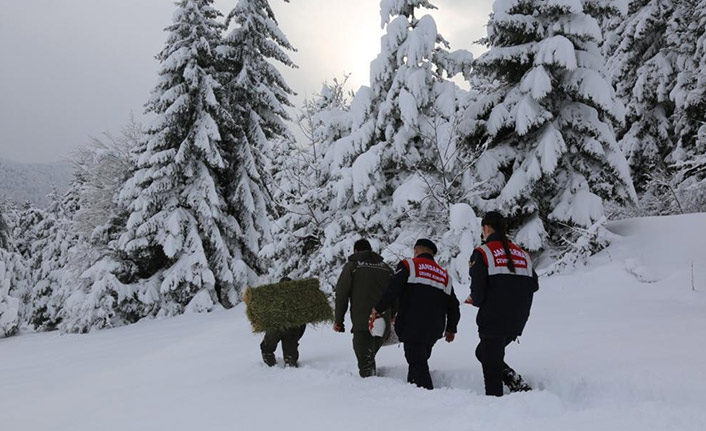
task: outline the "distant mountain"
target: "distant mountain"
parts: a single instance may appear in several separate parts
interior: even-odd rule
[[[71,165],[67,162],[62,162],[45,164],[31,163],[20,163],[0,158],[0,198],[6,197],[20,205],[27,201],[39,207],[44,207],[48,204],[47,196],[54,186],[61,195],[68,189],[72,174]]]

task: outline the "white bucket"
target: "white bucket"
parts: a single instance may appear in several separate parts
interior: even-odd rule
[[[382,337],[385,333],[386,327],[386,323],[384,319],[385,318],[379,317],[374,320],[372,327],[370,328],[370,332],[372,336],[377,337]]]

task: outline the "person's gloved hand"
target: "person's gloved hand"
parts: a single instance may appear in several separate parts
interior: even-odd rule
[[[333,326],[333,330],[336,332],[344,332],[345,330],[344,324],[342,323],[334,323]]]
[[[446,342],[450,343],[454,341],[455,337],[455,333],[449,332],[447,331],[445,334],[445,338]]]

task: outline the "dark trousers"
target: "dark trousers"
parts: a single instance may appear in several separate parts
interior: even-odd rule
[[[428,361],[431,355],[433,346],[435,342],[404,342],[404,351],[408,366],[408,374],[407,381],[420,387],[428,389],[433,389],[433,385],[429,369]]]
[[[475,353],[482,366],[486,395],[495,396],[503,396],[503,382],[507,385],[512,392],[523,391],[531,389],[513,369],[504,362],[505,347],[517,338],[515,337],[493,336],[489,337],[485,336],[481,336]]]
[[[383,342],[383,337],[373,337],[368,330],[364,331],[357,331],[353,332],[353,348],[356,356],[360,376],[365,377],[376,376],[376,367],[375,356],[381,347]]]
[[[303,335],[306,326],[301,327],[289,328],[285,330],[267,331],[261,344],[260,345],[263,358],[266,364],[271,366],[276,363],[274,354],[280,341],[285,364],[291,366],[297,366],[299,355],[298,349],[299,341]]]

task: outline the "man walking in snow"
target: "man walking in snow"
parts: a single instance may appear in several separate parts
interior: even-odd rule
[[[350,302],[353,339],[353,347],[357,360],[360,377],[367,377],[376,375],[375,355],[382,345],[383,337],[373,337],[368,328],[368,319],[373,307],[389,283],[392,274],[392,270],[377,253],[373,252],[370,243],[365,239],[361,239],[355,242],[353,253],[343,268],[336,285],[334,332],[344,332],[344,319]],[[385,313],[384,318],[389,326],[389,315]]]
[[[512,392],[532,390],[530,386],[511,368],[504,361],[505,347],[521,335],[529,316],[533,295],[538,289],[538,280],[529,254],[508,240],[506,220],[499,212],[491,211],[485,215],[481,223],[485,244],[475,249],[470,259],[471,293],[471,304],[479,308],[477,319],[480,341],[476,351],[476,356],[482,365],[486,395],[495,396],[503,396],[503,382]]]
[[[302,337],[306,328],[306,324],[301,326],[289,328],[282,330],[269,330],[265,332],[264,338],[260,345],[263,361],[270,367],[276,365],[276,361],[275,352],[279,343],[281,342],[284,362],[286,366],[294,367],[298,367],[299,352],[298,351],[299,341]],[[284,277],[278,282],[282,283],[292,281],[290,277]]]
[[[451,286],[448,272],[434,261],[434,257],[437,252],[436,244],[427,239],[419,239],[414,246],[414,258],[401,261],[397,267],[391,282],[370,315],[370,322],[374,321],[383,312],[399,299],[399,311],[396,318],[395,329],[399,338],[404,344],[405,357],[408,363],[408,382],[427,389],[433,389],[428,363],[435,342],[444,335],[447,343],[454,340],[460,315],[459,303]]]

